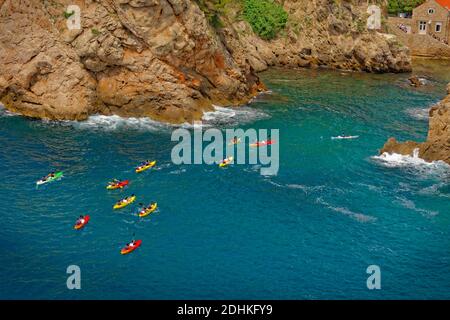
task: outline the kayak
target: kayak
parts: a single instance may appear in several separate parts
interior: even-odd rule
[[[110,183],[106,188],[109,190],[121,189],[123,188],[129,184],[129,180],[125,180],[117,183]]]
[[[231,157],[224,159],[219,165],[219,167],[225,167],[229,165],[233,160],[234,158],[232,157]]]
[[[132,197],[125,198],[126,200],[126,202],[122,202],[122,201],[118,204],[117,202],[113,207],[113,209],[119,209],[123,208],[132,203],[136,200],[136,196],[132,196]]]
[[[84,223],[79,223],[81,224],[76,223],[74,226],[74,229],[77,230],[81,229],[89,222],[90,218],[90,217],[91,216],[88,215],[84,216]]]
[[[153,161],[151,162],[146,165],[137,167],[135,170],[136,173],[139,173],[144,171],[152,167],[156,164],[156,161]]]
[[[155,203],[152,205],[144,211],[145,210],[141,210],[138,215],[140,216],[138,217],[143,217],[147,216],[151,213],[156,210],[157,206],[157,203]]]
[[[36,184],[39,185],[40,185],[54,181],[62,177],[63,176],[63,172],[61,170],[60,172],[56,172],[53,177],[50,177],[44,180],[42,179],[37,181]]]
[[[121,254],[124,255],[130,253],[135,250],[141,245],[142,241],[143,240],[136,240],[134,245],[133,247],[129,247],[128,245],[124,247],[121,251]]]
[[[250,147],[258,147],[262,146],[271,145],[275,142],[271,140],[266,140],[268,141],[264,141],[258,142],[260,141],[250,144]]]
[[[335,137],[330,138],[332,139],[355,139],[359,138],[359,136],[337,136]]]

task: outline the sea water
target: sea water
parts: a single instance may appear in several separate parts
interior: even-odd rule
[[[427,131],[427,109],[444,97],[450,66],[419,65],[419,73],[429,79],[427,86],[418,89],[408,86],[407,75],[375,75],[318,70],[271,70],[261,75],[270,90],[247,106],[229,109],[220,107],[204,116],[205,127],[231,128],[280,129],[280,168],[277,176],[261,176],[259,165],[233,165],[221,170],[217,165],[173,165],[170,155],[175,142],[170,141],[173,127],[146,119],[125,119],[115,116],[93,116],[83,123],[31,120],[0,109],[0,196],[2,200],[0,239],[0,299],[371,299],[449,299],[450,293],[450,167],[440,162],[428,163],[418,158],[395,155],[378,156],[378,150],[388,138],[425,140]],[[381,274],[381,290],[368,290],[366,269],[371,265],[379,266]],[[81,290],[69,290],[66,285],[69,265],[79,266],[81,271]],[[138,202],[158,201],[159,209],[144,219],[137,218]],[[53,170],[64,170],[63,179],[36,188],[35,181]],[[123,190],[107,191],[105,187],[110,178],[130,179],[130,186]],[[137,201],[123,210],[112,211],[114,202],[133,193],[137,195]],[[120,249],[134,237],[143,241],[142,246],[129,255],[120,256]],[[158,161],[155,169],[136,175],[133,168],[145,159]],[[80,214],[90,214],[91,220],[83,230],[75,231],[72,226]],[[330,138],[338,135],[355,135],[358,139],[342,140]]]

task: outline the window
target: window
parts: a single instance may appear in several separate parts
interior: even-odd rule
[[[441,32],[442,30],[442,22],[437,22],[435,28],[435,32]]]
[[[434,8],[429,8],[428,10],[428,14],[434,14],[435,12]]]
[[[426,29],[427,23],[424,21],[420,21],[419,24],[419,31],[426,31]]]

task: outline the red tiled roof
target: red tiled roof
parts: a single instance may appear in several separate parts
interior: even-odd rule
[[[445,8],[449,10],[450,10],[450,0],[436,0],[437,4],[438,3]]]

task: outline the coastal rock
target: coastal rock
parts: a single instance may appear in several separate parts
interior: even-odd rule
[[[84,119],[91,113],[114,114],[126,116],[148,116],[158,120],[180,123],[201,118],[203,111],[212,109],[212,105],[239,105],[247,102],[264,87],[251,68],[242,69],[237,65],[216,34],[195,2],[187,0],[119,0],[75,1],[81,11],[81,29],[71,30],[67,26],[71,13],[65,11],[74,1],[64,0],[47,1],[27,0],[18,1],[6,0],[0,3],[0,63],[3,67],[0,84],[0,99],[8,109],[32,117],[56,119]]]
[[[63,43],[39,1],[11,1],[5,0],[0,7],[0,63],[2,67],[0,81],[0,97],[6,108],[27,116],[54,119],[68,118],[81,120],[86,118],[90,113],[95,112],[96,101],[95,80],[84,68],[73,49]]]
[[[260,39],[252,30],[251,26],[239,18],[241,11],[237,8],[229,7],[227,16],[223,18],[224,26],[220,31],[236,61],[242,65],[248,63],[257,71],[262,71],[271,66],[290,67],[324,67],[347,70],[373,72],[411,72],[411,62],[409,49],[399,43],[394,35],[385,34],[380,31],[370,31],[366,30],[367,6],[367,1],[333,1],[329,0],[303,1],[286,0],[282,2],[285,10],[289,15],[289,20],[286,28],[283,33],[273,40],[267,41]]]
[[[380,151],[380,153],[386,152],[391,153],[396,153],[406,155],[412,155],[414,149],[419,148],[419,157],[427,161],[431,161],[442,160],[450,165],[450,83],[447,88],[448,96],[430,109],[429,129],[426,142],[420,143],[409,141],[401,143],[397,142],[394,138],[390,138]]]
[[[289,14],[289,24],[275,40],[267,41],[257,36],[247,22],[237,17],[242,10],[241,2],[230,2],[224,12],[220,13],[221,26],[214,25],[208,12],[199,4],[214,7],[215,1],[171,0],[57,0],[49,1],[27,0],[1,0],[0,5],[0,99],[8,109],[27,116],[40,118],[81,120],[94,113],[128,116],[147,116],[158,120],[178,123],[200,119],[204,111],[211,110],[213,105],[236,106],[246,103],[259,92],[265,90],[256,73],[270,66],[301,67],[325,67],[373,72],[408,71],[410,66],[407,50],[397,45],[394,39],[380,33],[365,31],[361,24],[365,14],[362,2],[320,0],[312,1],[283,1],[284,8]],[[75,13],[67,12],[69,6],[75,4],[80,8],[80,28],[68,28]]]

